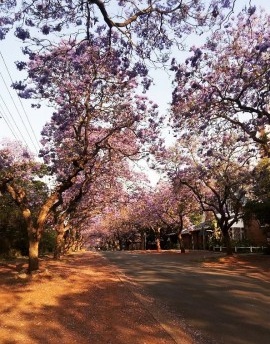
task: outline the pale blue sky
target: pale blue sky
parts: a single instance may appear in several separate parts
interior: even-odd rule
[[[13,134],[3,118],[0,119],[0,139],[6,137],[14,139],[14,132],[16,137],[22,141],[26,142],[33,152],[37,151],[38,145],[36,141],[40,139],[40,133],[45,123],[49,120],[52,110],[44,106],[38,110],[31,108],[31,101],[19,100],[14,90],[10,88],[11,81],[10,76],[13,80],[19,80],[22,74],[16,71],[14,62],[21,59],[20,41],[10,34],[5,41],[0,41],[0,70],[0,117],[3,113],[5,118],[9,123],[13,130]],[[171,89],[171,81],[167,72],[157,71],[152,71],[155,78],[155,86],[149,91],[149,97],[153,100],[160,106],[160,110],[164,113],[168,107],[170,101]],[[251,2],[258,7],[263,7],[266,11],[270,13],[270,0],[255,0]],[[236,0],[237,8],[241,8],[249,4],[249,0]],[[3,63],[2,56],[3,56],[5,63]],[[198,39],[195,44],[199,44]],[[32,130],[34,131],[35,135],[33,135]],[[8,88],[5,87],[5,82]]]

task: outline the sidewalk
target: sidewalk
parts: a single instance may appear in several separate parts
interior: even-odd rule
[[[73,343],[90,344],[171,344],[179,343],[190,344],[194,342],[176,325],[177,340],[167,333],[165,323],[161,324],[162,314],[156,319],[151,312],[151,301],[135,295],[133,288],[126,282],[118,271],[112,271],[112,266],[98,254],[89,252],[69,256],[58,262],[48,259],[41,261],[41,271],[30,278],[17,272],[26,264],[20,263],[0,264],[0,344],[69,344]]]

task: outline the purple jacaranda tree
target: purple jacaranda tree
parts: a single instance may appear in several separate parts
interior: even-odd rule
[[[135,214],[132,218],[134,217],[137,228],[141,228],[143,234],[143,232],[150,234],[153,233],[156,247],[157,251],[161,251],[161,236],[163,229],[167,230],[167,226],[164,222],[162,215],[164,215],[163,209],[160,208],[159,198],[158,200],[155,190],[151,189],[143,190],[135,196],[136,202],[133,209]]]
[[[179,187],[178,184],[176,188],[171,181],[163,181],[158,184],[154,196],[154,200],[156,212],[161,220],[171,233],[175,233],[177,237],[181,253],[185,253],[185,249],[184,244],[182,237],[182,233],[183,229],[191,229],[194,227],[193,218],[200,217],[201,210],[200,205],[193,193],[189,188],[185,187]]]
[[[194,214],[200,211],[199,205],[194,196],[187,187],[183,190],[175,192],[172,184],[168,181],[162,181],[154,188],[145,188],[139,187],[130,194],[126,199],[125,205],[121,205],[121,207],[116,207],[113,211],[108,209],[106,222],[110,224],[110,229],[106,236],[110,239],[109,232],[112,238],[117,238],[119,242],[140,237],[141,245],[141,249],[146,247],[145,239],[147,234],[153,233],[158,252],[161,248],[160,241],[162,235],[168,233],[174,233],[178,238],[180,246],[182,252],[184,252],[184,248],[181,236],[182,229],[192,227],[191,219]]]
[[[109,193],[105,192],[97,194],[98,201],[97,208],[93,208],[96,215],[92,220],[93,225],[89,225],[88,236],[92,236],[94,231],[96,237],[99,237],[101,241],[105,244],[106,242],[114,247],[119,246],[120,250],[128,246],[127,243],[136,236],[141,236],[142,242],[141,248],[143,249],[145,245],[143,243],[144,238],[143,233],[143,229],[141,225],[140,213],[138,212],[139,208],[139,197],[144,191],[150,187],[147,183],[147,176],[143,173],[134,171],[129,164],[126,168],[120,168],[118,171],[116,181],[110,184]]]
[[[78,233],[88,233],[93,219],[97,216],[102,216],[106,217],[106,212],[110,213],[113,208],[122,208],[126,202],[125,193],[125,183],[131,180],[130,165],[122,158],[117,161],[114,160],[102,161],[102,164],[96,165],[92,173],[91,178],[85,178],[82,182],[78,182],[65,192],[63,196],[64,202],[55,214],[55,229],[57,233],[57,237],[54,256],[57,260],[66,250],[70,245],[66,242],[69,237],[67,234],[75,230]]]
[[[256,160],[256,149],[248,141],[244,144],[240,141],[235,133],[227,130],[226,134],[220,133],[217,141],[213,136],[211,141],[208,137],[194,138],[192,143],[190,140],[183,139],[178,143],[178,147],[173,150],[173,158],[169,152],[167,160],[170,162],[166,167],[170,178],[174,184],[175,189],[182,186],[189,188],[200,205],[203,212],[212,213],[220,230],[221,230],[228,254],[232,253],[229,233],[230,229],[242,216],[245,201],[252,187],[252,166]],[[178,157],[178,165],[176,164],[177,160]],[[170,163],[173,159],[174,163]]]
[[[154,58],[154,53],[163,51],[162,60],[167,60],[166,52],[169,52],[173,44],[182,46],[185,37],[192,33],[202,33],[204,29],[211,27],[224,21],[231,12],[235,1],[231,0],[211,0],[207,1],[199,0],[193,1],[187,0],[183,1],[173,0],[168,1],[160,0],[151,1],[145,0],[129,0],[121,1],[111,0],[107,1],[91,0],[85,2],[48,0],[40,1],[26,0],[20,6],[13,0],[1,1],[0,8],[0,39],[4,38],[8,30],[15,26],[15,35],[23,41],[33,40],[34,44],[38,43],[39,48],[51,44],[49,38],[51,34],[61,37],[65,34],[69,36],[78,37],[91,41],[93,32],[97,36],[102,30],[110,39],[110,44],[114,45],[115,41],[111,37],[112,33],[119,32],[131,49],[135,49],[139,55],[145,58]]]
[[[30,271],[35,268],[36,261],[35,257],[38,251],[38,246],[41,236],[41,231],[38,229],[44,227],[45,221],[49,210],[55,201],[53,197],[48,197],[49,191],[47,186],[41,179],[46,171],[46,167],[40,163],[36,162],[33,155],[21,143],[15,142],[4,142],[3,140],[0,150],[0,189],[1,193],[9,193],[20,210],[25,221],[27,227],[29,246],[29,269]]]
[[[202,133],[207,136],[211,130],[211,126],[215,124],[222,130],[228,126],[244,134],[239,138],[246,141],[246,134],[261,147],[261,154],[269,157],[269,136],[270,114],[269,110],[270,52],[269,36],[270,32],[270,16],[253,7],[246,11],[242,11],[238,16],[230,18],[223,29],[212,34],[202,47],[192,47],[192,54],[184,64],[177,65],[176,59],[172,61],[172,69],[175,73],[175,87],[173,95],[171,118],[172,125],[175,129],[176,135],[187,127],[186,135],[193,136]]]
[[[138,80],[142,79],[147,84],[147,73],[141,65],[136,63],[130,66],[124,55],[112,49],[103,49],[107,41],[100,37],[91,43],[62,42],[59,46],[44,54],[37,55],[28,65],[28,85],[21,90],[24,96],[39,99],[45,99],[56,109],[50,122],[46,124],[42,132],[42,140],[43,148],[40,155],[44,160],[54,177],[55,185],[46,202],[46,211],[36,223],[35,230],[38,234],[31,250],[29,272],[38,269],[38,244],[47,217],[50,212],[60,209],[66,200],[65,196],[68,190],[74,190],[74,199],[86,184],[93,183],[97,174],[109,161],[113,169],[121,159],[138,159],[148,152],[148,146],[156,139],[159,122],[156,105],[148,101],[146,97],[139,95]]]
[[[131,205],[127,222],[142,234],[147,233],[154,233],[156,247],[158,251],[161,250],[161,244],[160,240],[163,234],[167,234],[172,233],[176,235],[178,240],[180,249],[184,254],[185,250],[183,243],[181,233],[184,228],[189,228],[193,227],[191,219],[194,214],[201,211],[199,205],[194,196],[188,188],[183,188],[180,193],[178,188],[177,191],[169,180],[165,181],[166,180],[159,182],[156,186],[148,189],[143,189],[139,192],[134,193]]]

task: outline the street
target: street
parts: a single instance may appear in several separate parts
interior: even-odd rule
[[[158,305],[162,305],[176,318],[183,324],[187,324],[187,329],[191,332],[198,333],[197,340],[204,338],[204,342],[213,343],[248,344],[264,344],[270,341],[270,281],[263,281],[249,276],[243,272],[237,274],[225,273],[216,269],[208,269],[201,266],[202,256],[195,253],[181,254],[177,253],[171,254],[167,253],[161,254],[123,251],[125,252],[100,252],[104,257],[119,268],[122,273],[137,286],[143,290],[155,300]],[[205,255],[218,255],[218,253],[205,252]]]

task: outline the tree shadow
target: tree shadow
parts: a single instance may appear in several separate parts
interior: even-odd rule
[[[269,320],[270,312],[269,308],[270,300],[270,282],[269,269],[266,264],[263,268],[263,276],[255,274],[260,269],[253,264],[246,267],[242,264],[225,268],[204,266],[205,259],[199,259],[199,255],[188,256],[179,254],[171,255],[142,255],[135,252],[131,254],[109,252],[104,254],[110,262],[117,265],[124,275],[128,277],[137,290],[141,288],[143,293],[150,295],[156,300],[157,308],[163,306],[172,314],[172,318],[184,319],[185,323],[189,325],[189,331],[198,332],[197,339],[205,338],[205,342],[239,344],[263,344],[269,341],[270,335]]]
[[[47,270],[46,274],[39,273],[23,281],[17,282],[12,284],[8,278],[1,280],[0,303],[1,307],[0,322],[0,343],[5,344],[25,343],[56,344],[62,343],[99,344],[126,344],[159,343],[170,344],[175,343],[172,339],[143,307],[117,275],[116,271],[112,270],[112,265],[108,265],[102,258],[93,254],[87,254],[64,258],[62,262],[56,262],[52,260],[43,261],[41,272]],[[14,276],[16,269],[13,265],[6,268],[10,270],[10,276]]]

